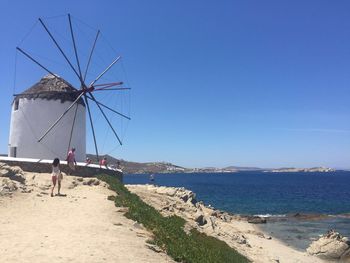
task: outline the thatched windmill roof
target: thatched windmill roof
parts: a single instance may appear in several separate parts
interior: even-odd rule
[[[77,89],[73,87],[70,83],[66,81],[62,78],[57,75],[54,76],[50,74],[45,76],[38,82],[28,89],[21,93],[16,95],[15,100],[21,98],[34,99],[41,98],[39,99],[56,100],[61,100],[61,102],[70,101],[74,101],[80,94]],[[78,102],[80,104],[85,106],[84,102],[81,97]]]

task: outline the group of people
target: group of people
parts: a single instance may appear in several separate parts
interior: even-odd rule
[[[58,187],[58,194],[60,197],[61,182],[63,178],[63,176],[60,170],[60,162],[59,158],[55,158],[53,161],[52,166],[52,180],[53,186],[51,190],[51,197],[55,196],[54,195],[53,193],[57,183]],[[66,159],[68,167],[70,168],[69,173],[70,174],[76,170],[76,166],[77,164],[75,158],[75,148],[72,148],[68,153]],[[107,158],[105,157],[99,162],[100,166],[104,166],[108,168]],[[87,158],[86,159],[86,165],[88,165],[92,163],[91,159]],[[120,168],[120,164],[118,160],[118,167],[116,168]]]
[[[100,166],[106,166],[104,167],[108,168],[107,158],[105,156],[103,159],[99,161]],[[92,160],[91,159],[87,157],[85,162],[86,164],[86,166],[91,164],[92,162]]]

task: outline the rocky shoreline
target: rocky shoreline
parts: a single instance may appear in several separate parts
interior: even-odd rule
[[[319,239],[313,242],[312,243],[307,250],[308,253],[329,261],[346,262],[350,262],[350,242],[348,238],[343,236],[334,230],[329,230],[326,234],[322,235]]]
[[[199,231],[222,240],[254,262],[325,262],[325,257],[318,257],[317,253],[308,253],[305,251],[299,251],[268,235],[259,229],[255,224],[265,223],[268,219],[256,216],[250,216],[234,215],[206,206],[201,202],[197,202],[195,193],[184,188],[168,187],[149,185],[125,185],[130,191],[140,196],[143,201],[154,207],[165,216],[178,215],[185,219],[187,223],[186,226],[187,229],[195,228]],[[316,220],[324,217],[324,215],[314,215],[296,214],[290,216],[301,220],[305,219]]]

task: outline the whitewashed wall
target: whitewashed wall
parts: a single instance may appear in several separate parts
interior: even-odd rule
[[[19,101],[19,106],[18,110],[14,111],[14,103],[12,107],[9,143],[9,156],[11,156],[10,147],[17,147],[17,157],[26,158],[52,159],[57,157],[63,160],[66,158],[70,135],[76,106],[72,107],[70,110],[52,130],[46,136],[40,143],[38,140],[58,117],[59,117],[72,102],[67,100],[63,103],[59,100],[31,99],[21,98]],[[71,147],[76,147],[76,161],[85,161],[86,155],[86,130],[85,107],[79,104],[71,143]]]

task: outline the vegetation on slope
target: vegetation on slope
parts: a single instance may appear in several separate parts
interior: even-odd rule
[[[115,198],[115,205],[129,208],[125,216],[142,224],[154,234],[154,243],[166,251],[175,261],[182,262],[204,263],[227,262],[249,262],[246,258],[230,247],[224,242],[212,237],[210,237],[193,229],[187,235],[184,229],[185,220],[178,216],[164,217],[155,209],[142,201],[136,194],[129,192],[127,188],[114,177],[106,175],[102,175],[98,178],[109,184],[110,188],[119,194]]]
[[[108,164],[112,166],[117,166],[118,162],[124,173],[129,174],[141,174],[164,173],[168,173],[183,172],[187,170],[186,168],[175,165],[170,163],[162,162],[149,162],[143,163],[127,161],[121,159],[117,159],[111,156],[107,155],[100,156],[100,158],[102,158],[106,157]],[[97,161],[96,156],[95,156],[91,154],[87,154],[87,157],[91,159],[93,163],[97,163]]]

